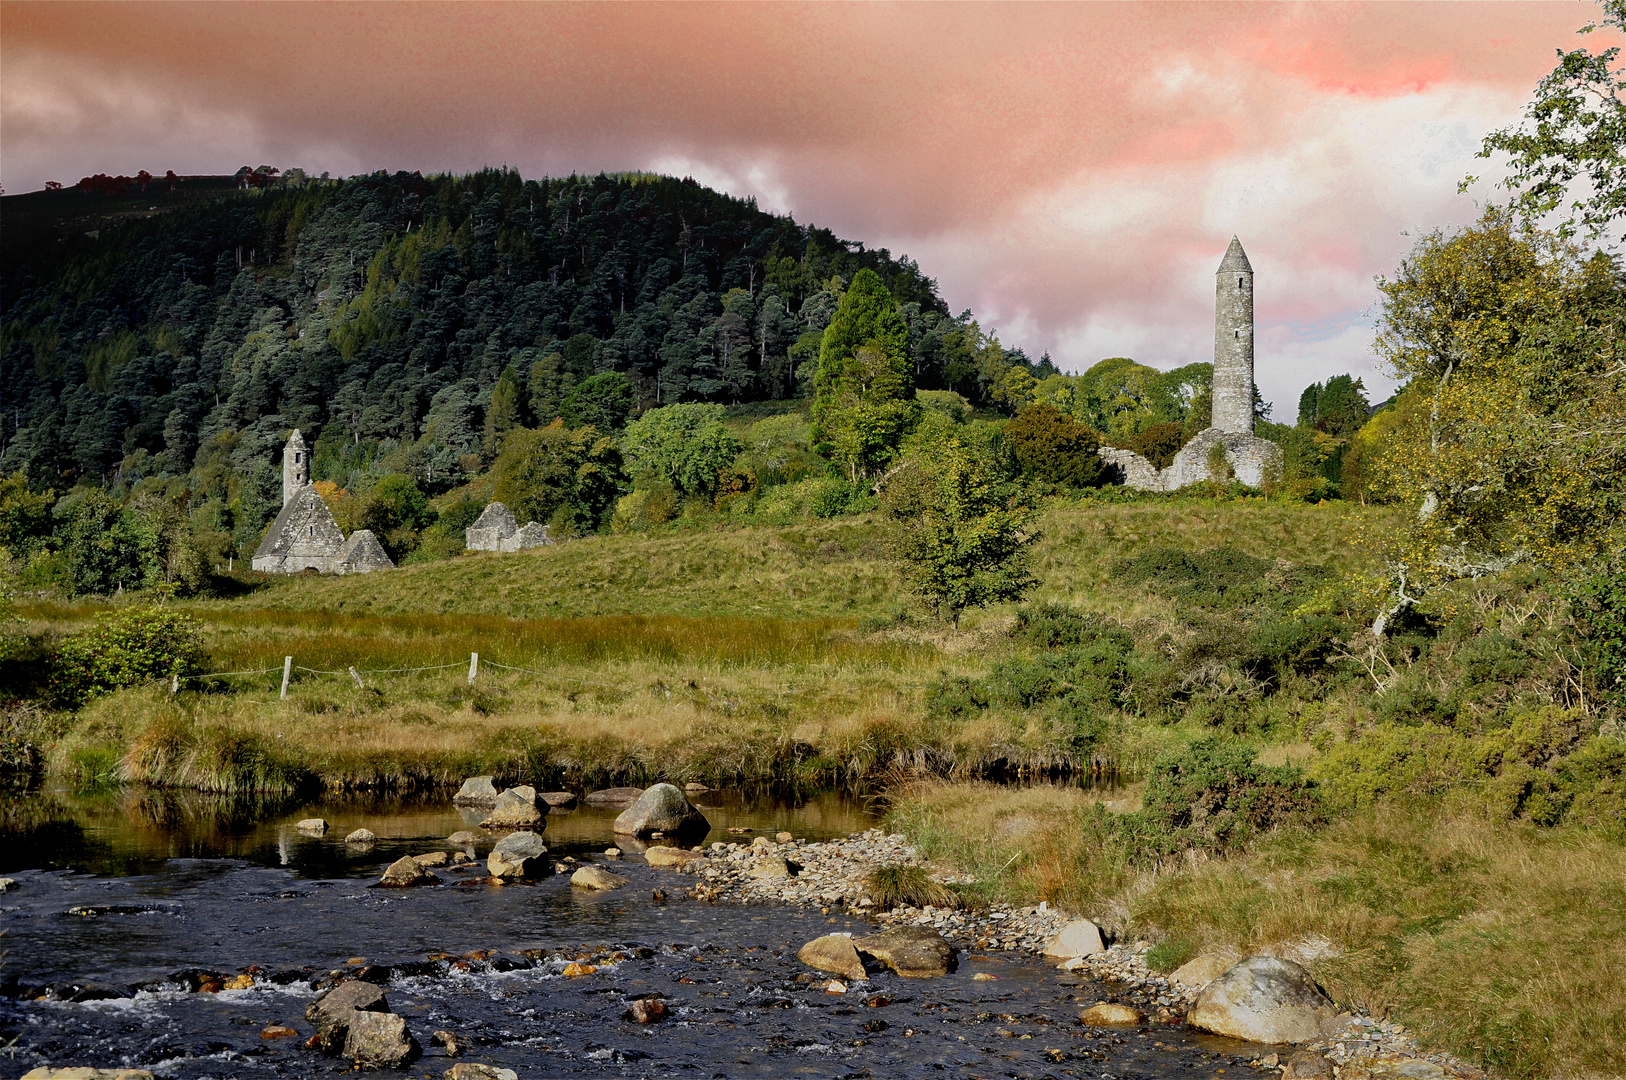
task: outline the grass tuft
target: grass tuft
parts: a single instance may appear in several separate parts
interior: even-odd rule
[[[865,880],[865,893],[879,909],[886,910],[901,907],[916,907],[959,908],[960,898],[948,887],[934,880],[920,866],[886,865],[870,871]]]

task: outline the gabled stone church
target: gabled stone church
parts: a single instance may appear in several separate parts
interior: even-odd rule
[[[252,561],[253,570],[271,573],[299,573],[308,569],[337,574],[361,573],[394,568],[394,564],[370,530],[357,530],[347,540],[337,525],[328,506],[309,481],[309,452],[299,430],[294,430],[284,450],[283,487],[283,507],[270,526]]]

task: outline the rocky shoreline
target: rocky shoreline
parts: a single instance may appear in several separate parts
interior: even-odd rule
[[[690,895],[715,902],[776,903],[844,909],[887,926],[929,926],[966,954],[1015,951],[1038,954],[1074,919],[1046,904],[1021,908],[995,904],[976,912],[933,907],[879,910],[869,897],[867,880],[872,872],[884,866],[917,866],[931,870],[904,836],[877,829],[828,843],[809,843],[780,834],[774,841],[762,836],[746,843],[715,843],[674,868],[701,879]],[[1447,1054],[1423,1051],[1401,1025],[1346,1013],[1322,1025],[1321,1036],[1284,1051],[1264,1055],[1253,1063],[1262,1070],[1279,1070],[1286,1079],[1323,1076],[1340,1080],[1488,1080],[1488,1074]],[[1129,1005],[1156,1023],[1182,1023],[1208,979],[1178,978],[1188,968],[1166,975],[1152,971],[1145,960],[1152,947],[1147,941],[1119,941],[1095,953],[1059,965],[1078,980],[1099,979],[1111,986],[1106,1002]],[[933,879],[950,885],[965,880],[934,872]]]

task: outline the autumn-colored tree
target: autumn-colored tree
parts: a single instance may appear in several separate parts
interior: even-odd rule
[[[1519,230],[1511,212],[1492,208],[1475,225],[1450,235],[1437,231],[1421,238],[1392,281],[1379,279],[1385,302],[1377,347],[1405,387],[1396,406],[1393,432],[1370,465],[1371,482],[1416,508],[1409,527],[1379,539],[1388,567],[1387,596],[1372,628],[1381,637],[1396,616],[1447,580],[1495,573],[1517,564],[1535,564],[1560,572],[1601,554],[1620,556],[1626,543],[1626,278],[1615,261],[1601,252],[1589,258],[1555,234]]]
[[[1096,432],[1074,420],[1052,405],[1042,402],[1024,409],[1004,427],[1004,442],[1026,477],[1077,488],[1102,486],[1108,478],[1108,472],[1099,454],[1100,438]]]

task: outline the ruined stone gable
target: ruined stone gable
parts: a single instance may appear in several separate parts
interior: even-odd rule
[[[308,568],[326,572],[346,541],[325,502],[313,486],[307,484],[293,493],[269,528],[252,561],[253,569],[274,573],[298,573]]]

